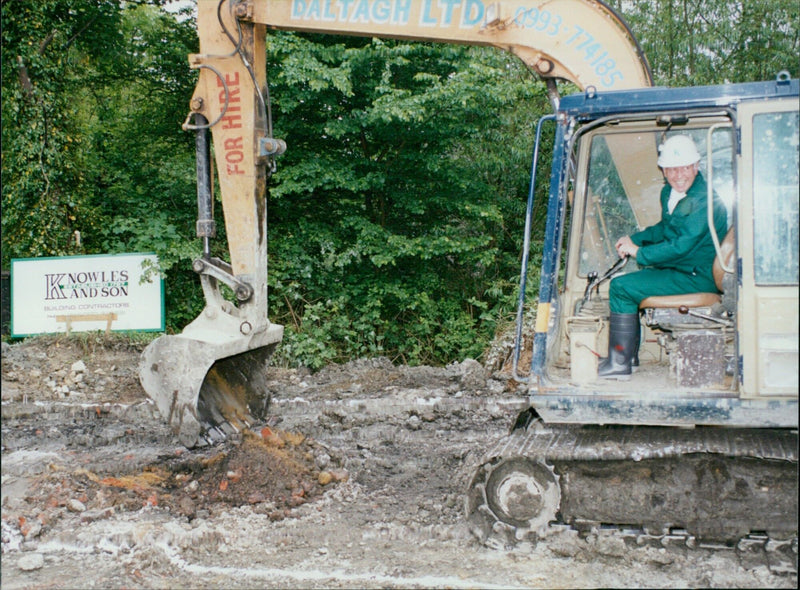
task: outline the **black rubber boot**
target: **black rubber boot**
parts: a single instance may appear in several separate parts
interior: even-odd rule
[[[632,373],[632,363],[640,337],[639,313],[628,314],[612,313],[610,318],[609,335],[609,356],[601,361],[598,368],[598,377],[605,378],[626,378]]]

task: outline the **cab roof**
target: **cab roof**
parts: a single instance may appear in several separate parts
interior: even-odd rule
[[[599,91],[592,87],[587,88],[585,92],[562,97],[559,104],[558,113],[572,118],[585,119],[593,119],[614,114],[724,108],[746,101],[793,97],[800,97],[800,79],[789,79],[788,75],[782,75],[775,80],[764,82],[755,82],[679,88],[655,87],[631,90]]]

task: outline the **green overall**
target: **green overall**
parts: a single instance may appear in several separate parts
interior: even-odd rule
[[[609,294],[611,311],[617,313],[637,313],[641,301],[650,296],[679,294],[699,292],[718,292],[712,274],[712,267],[716,252],[708,227],[707,200],[707,183],[699,172],[686,195],[678,203],[671,215],[667,209],[671,189],[666,182],[660,196],[662,215],[660,222],[632,235],[631,240],[639,247],[636,257],[637,264],[644,268],[639,271],[619,276],[611,281]],[[727,215],[725,207],[714,193],[714,223],[719,241],[723,239],[727,231]]]

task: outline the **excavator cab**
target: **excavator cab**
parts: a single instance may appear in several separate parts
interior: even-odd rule
[[[797,388],[798,206],[797,176],[798,146],[797,82],[782,74],[775,81],[688,89],[652,89],[599,93],[593,91],[562,98],[557,129],[531,373],[519,377],[530,382],[532,405],[545,421],[603,424],[699,425],[765,427],[796,427]],[[657,223],[661,215],[660,194],[665,181],[657,165],[658,146],[675,134],[690,135],[701,154],[700,171],[708,184],[707,205],[709,232],[717,255],[710,270],[717,285],[713,292],[647,298],[640,304],[641,332],[634,374],[628,383],[598,378],[598,360],[607,356],[610,281],[614,276],[639,270],[635,258],[622,265],[614,246],[617,239]],[[728,228],[715,227],[715,210],[724,204]]]
[[[633,532],[634,542],[722,542],[743,547],[760,539],[784,552],[787,570],[796,572],[798,379],[798,253],[800,133],[799,82],[781,74],[775,81],[703,87],[586,93],[563,97],[556,116],[539,124],[556,124],[533,346],[528,372],[519,367],[519,338],[514,356],[516,379],[527,383],[530,408],[518,418],[511,432],[486,453],[469,486],[465,509],[475,534],[489,544],[541,538],[565,526],[588,532],[613,525]],[[676,133],[691,135],[701,154],[701,171],[709,186],[707,205],[710,220],[716,196],[726,204],[728,230],[710,230],[717,254],[711,269],[717,282],[715,292],[648,298],[641,302],[638,364],[627,382],[598,376],[598,359],[608,356],[609,278],[638,270],[635,258],[622,264],[614,246],[617,239],[656,223],[660,217],[660,192],[665,183],[657,166],[657,146]],[[524,249],[518,322],[524,315],[524,282],[527,254]],[[544,148],[537,140],[534,156]]]
[[[674,376],[675,386],[703,385],[728,390],[735,385],[735,334],[733,318],[736,310],[735,268],[731,267],[735,247],[732,125],[729,118],[712,113],[711,116],[681,117],[681,125],[672,125],[661,117],[632,121],[588,132],[580,156],[588,159],[587,167],[580,169],[579,187],[570,212],[578,231],[570,235],[568,271],[561,299],[561,309],[570,311],[559,318],[561,339],[552,371],[569,366],[571,380],[586,384],[597,381],[597,358],[607,356],[608,280],[596,285],[587,293],[583,288],[599,270],[619,266],[620,260],[614,247],[617,239],[657,223],[661,216],[659,195],[665,182],[656,164],[658,146],[675,133],[691,137],[701,151],[700,175],[711,180],[712,190],[706,197],[713,214],[724,205],[730,229],[720,236],[712,222],[708,228],[719,250],[717,261],[719,292],[652,297],[642,302],[642,314],[638,374],[652,376],[657,382],[664,383]],[[639,270],[636,260],[631,259],[613,275],[603,274],[607,279]],[[721,307],[723,282],[730,286],[725,307]]]

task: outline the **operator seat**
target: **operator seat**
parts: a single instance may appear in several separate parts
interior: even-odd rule
[[[712,268],[713,277],[719,293],[694,293],[648,297],[641,302],[639,308],[644,311],[645,321],[648,326],[656,326],[668,330],[679,328],[720,328],[725,326],[727,318],[735,313],[735,274],[724,271],[722,260],[726,268],[732,268],[735,258],[735,227],[731,227],[721,243],[719,254],[715,257]],[[721,322],[692,315],[697,314],[718,318]]]

